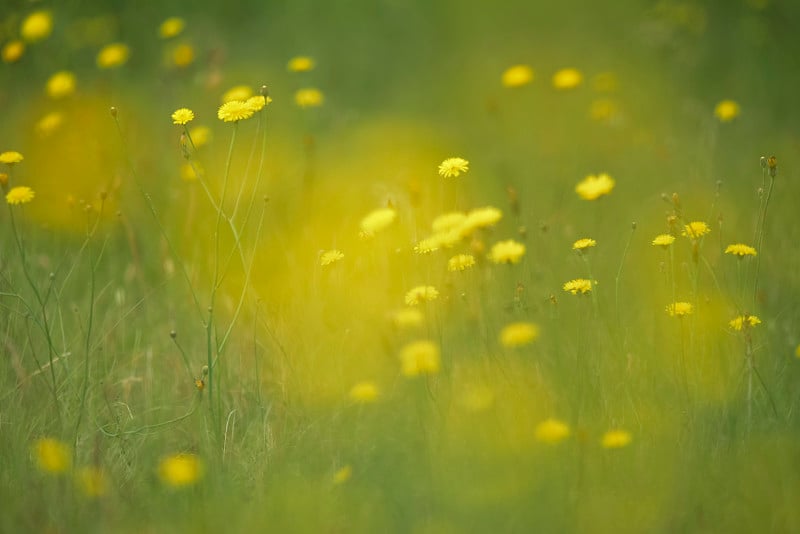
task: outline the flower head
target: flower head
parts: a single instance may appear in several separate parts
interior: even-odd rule
[[[127,45],[120,43],[114,43],[108,45],[101,49],[97,56],[96,61],[98,67],[104,69],[108,69],[120,67],[126,63],[130,53],[129,47]]]
[[[293,72],[305,72],[313,70],[315,66],[315,62],[312,58],[305,56],[298,56],[291,58],[287,65],[287,70]]]
[[[448,271],[454,272],[457,271],[464,271],[469,268],[473,267],[475,264],[475,260],[474,256],[466,254],[460,254],[450,258],[448,261]]]
[[[572,246],[573,250],[583,251],[589,248],[596,246],[596,240],[589,238],[583,238],[574,242]]]
[[[576,193],[585,200],[594,200],[604,195],[610,194],[615,185],[615,180],[605,173],[597,175],[589,175],[582,181],[577,184],[575,188]]]
[[[211,130],[206,126],[195,126],[188,131],[195,149],[205,145],[210,141],[211,137]]]
[[[218,109],[218,118],[224,122],[236,122],[248,119],[252,117],[254,113],[253,109],[244,101],[238,100],[231,100],[221,105]]]
[[[19,205],[28,203],[33,200],[35,193],[30,187],[24,186],[15,186],[6,195],[6,200],[9,205]]]
[[[28,42],[36,42],[45,39],[51,34],[53,25],[52,14],[48,11],[41,10],[31,13],[22,23],[20,33],[23,39]]]
[[[692,239],[697,239],[709,233],[710,229],[708,225],[704,222],[700,221],[694,221],[685,225],[683,230],[682,235],[688,237]]]
[[[46,85],[46,91],[49,96],[54,99],[62,98],[70,95],[74,93],[76,85],[75,75],[71,72],[67,71],[59,71],[50,77]]]
[[[302,108],[317,107],[321,106],[324,102],[324,95],[319,89],[313,88],[303,88],[296,91],[294,96],[296,105]]]
[[[530,84],[534,78],[534,70],[528,65],[521,64],[512,66],[506,69],[502,74],[501,82],[504,87],[511,88],[521,87]]]
[[[194,484],[201,479],[204,471],[201,459],[196,454],[182,453],[163,458],[160,463],[158,471],[159,476],[164,484],[177,488],[189,486]]]
[[[519,263],[526,250],[525,245],[512,239],[499,242],[493,245],[489,254],[489,259],[493,262],[499,264],[503,263],[514,264]]]
[[[60,127],[64,120],[64,116],[61,112],[53,111],[43,116],[36,124],[35,128],[38,134],[43,137],[49,136],[53,133]]]
[[[737,331],[741,331],[744,329],[755,327],[756,325],[761,324],[761,320],[757,316],[753,315],[745,314],[746,315],[741,315],[729,321],[729,326],[733,329]]]
[[[14,151],[8,151],[0,153],[0,163],[4,163],[10,165],[22,162],[24,158],[22,154],[18,152]]]
[[[255,95],[248,98],[244,103],[251,108],[254,113],[262,110],[266,106],[272,102],[271,97],[262,95]]]
[[[503,328],[500,334],[500,341],[502,345],[508,348],[518,347],[530,344],[538,338],[539,334],[539,328],[536,324],[528,322],[516,322],[508,325]]]
[[[536,426],[535,433],[536,439],[547,444],[557,444],[570,436],[570,429],[567,424],[559,420],[552,418],[550,418],[541,422]]]
[[[740,258],[749,255],[753,256],[757,255],[756,249],[750,246],[743,244],[732,244],[727,246],[725,253],[734,255]]]
[[[34,458],[39,469],[46,473],[57,474],[63,473],[70,469],[71,465],[71,454],[69,446],[62,442],[54,438],[40,438],[34,444],[32,450]]]
[[[432,237],[425,238],[421,240],[414,245],[413,249],[416,254],[429,254],[436,251],[440,248],[441,242],[439,236],[430,236]]]
[[[720,122],[729,122],[739,116],[740,112],[740,107],[738,103],[732,100],[726,99],[717,104],[714,110],[714,114]]]
[[[180,108],[173,112],[171,116],[173,124],[180,125],[185,125],[190,122],[194,119],[194,115],[193,111],[187,108]]]
[[[602,437],[601,444],[604,448],[611,449],[622,448],[628,445],[632,441],[632,437],[630,433],[623,430],[616,429],[607,431]]]
[[[193,63],[195,56],[194,48],[189,44],[184,43],[176,46],[171,53],[172,64],[180,68],[187,67]]]
[[[430,302],[435,300],[438,298],[439,294],[438,290],[432,286],[417,286],[408,291],[405,296],[405,303],[409,306],[414,306],[424,302]]]
[[[675,237],[669,234],[661,234],[653,238],[652,245],[656,246],[660,246],[664,248],[668,247],[668,246],[674,242]]]
[[[0,51],[0,57],[2,57],[2,61],[6,63],[13,63],[19,60],[25,52],[25,44],[19,40],[14,40],[5,44]]]
[[[402,374],[408,377],[413,377],[428,374],[436,374],[440,368],[440,352],[438,347],[431,341],[423,340],[407,344],[401,351],[400,357]]]
[[[231,88],[224,93],[221,98],[222,104],[232,101],[236,100],[245,101],[249,98],[254,94],[252,87],[245,85],[238,85]]]
[[[490,206],[479,208],[471,210],[461,224],[459,229],[461,234],[467,236],[479,228],[486,228],[496,225],[502,218],[502,211],[497,208]]]
[[[689,315],[693,312],[693,305],[688,302],[676,302],[669,304],[666,308],[667,313],[671,316],[676,317],[683,317]]]
[[[582,83],[583,79],[582,73],[576,69],[572,68],[566,68],[558,71],[553,75],[552,82],[555,89],[562,90],[567,90],[576,88]]]
[[[591,280],[585,279],[575,279],[565,283],[562,287],[564,291],[569,292],[574,295],[581,294],[586,294],[591,292],[593,284]]]
[[[374,210],[362,219],[360,223],[360,228],[363,235],[368,236],[372,236],[392,224],[396,218],[397,212],[392,208],[387,207]]]
[[[333,249],[324,252],[320,257],[320,266],[327,266],[336,262],[344,258],[344,254],[339,250]]]
[[[453,177],[457,177],[462,173],[467,173],[469,169],[469,162],[461,157],[453,157],[445,159],[439,166],[437,171],[441,176],[446,178]]]
[[[170,17],[163,21],[159,28],[159,34],[162,39],[169,39],[178,36],[185,29],[185,20],[179,17]]]
[[[354,401],[358,403],[370,403],[375,401],[378,397],[380,393],[379,389],[375,383],[371,381],[363,381],[354,385],[349,392],[349,397]]]
[[[462,212],[450,212],[439,215],[432,221],[432,230],[436,233],[444,233],[454,229],[458,229],[464,222],[467,218],[466,214]]]

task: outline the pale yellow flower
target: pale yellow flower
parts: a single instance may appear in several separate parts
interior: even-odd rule
[[[344,254],[339,250],[333,249],[324,252],[320,257],[320,266],[327,266],[339,261],[344,258]]]
[[[714,114],[720,122],[729,122],[739,116],[740,112],[740,107],[738,103],[732,100],[723,100],[716,105],[714,112]]]
[[[676,302],[669,304],[666,308],[667,313],[671,316],[676,317],[683,317],[689,315],[693,312],[693,305],[688,302]]]
[[[211,130],[206,126],[195,126],[189,130],[189,134],[193,143],[195,148],[199,148],[207,144],[211,139]]]
[[[422,326],[424,319],[423,313],[418,308],[412,307],[408,307],[395,311],[391,316],[391,320],[395,327],[400,328],[408,328]]]
[[[466,214],[462,212],[450,212],[439,215],[432,221],[432,229],[434,233],[445,233],[451,230],[459,228],[467,218]]]
[[[492,262],[500,264],[502,263],[515,264],[520,262],[526,250],[525,245],[512,239],[499,242],[493,245],[488,257]]]
[[[728,322],[731,328],[737,331],[741,331],[745,329],[754,327],[761,323],[761,321],[757,316],[753,315],[741,315]]]
[[[571,433],[568,425],[562,421],[552,418],[550,418],[536,425],[535,433],[536,439],[547,444],[556,444],[569,437]]]
[[[439,348],[432,341],[423,340],[410,343],[403,348],[400,355],[402,375],[409,377],[438,373],[440,369],[440,357]]]
[[[559,90],[566,90],[573,89],[582,84],[583,76],[579,70],[572,68],[566,68],[558,71],[553,75],[552,82],[554,87]]]
[[[76,85],[75,75],[71,72],[67,71],[59,71],[51,76],[48,80],[46,86],[46,91],[49,96],[54,99],[59,99],[70,95],[74,93]]]
[[[318,107],[324,104],[324,95],[319,89],[313,88],[303,88],[296,91],[294,97],[296,105],[302,108]]]
[[[336,471],[333,476],[333,482],[336,486],[344,483],[348,481],[352,476],[352,468],[350,465],[346,465]]]
[[[167,39],[175,37],[182,33],[185,27],[185,20],[179,17],[170,17],[163,21],[159,28],[159,34],[162,39]]]
[[[271,97],[262,95],[254,95],[246,100],[244,103],[252,109],[254,113],[262,110],[266,106],[272,102]]]
[[[457,177],[462,173],[467,173],[469,169],[469,162],[461,157],[452,157],[446,159],[439,165],[438,170],[439,175],[446,178],[453,177]]]
[[[9,205],[20,205],[28,203],[35,197],[35,193],[30,187],[24,186],[17,186],[8,191],[6,195],[6,200]]]
[[[671,244],[675,241],[675,237],[669,234],[661,234],[653,238],[652,245],[656,246],[660,246],[664,248],[668,247]]]
[[[64,116],[61,112],[53,111],[42,117],[36,124],[35,129],[40,136],[45,137],[51,135],[60,127],[64,120]]]
[[[459,271],[464,271],[469,268],[473,267],[475,264],[475,260],[474,256],[466,254],[460,254],[450,258],[448,261],[448,270],[452,272]]]
[[[737,256],[741,258],[748,255],[754,256],[757,255],[756,249],[750,246],[744,244],[738,243],[740,244],[734,244],[728,245],[725,251],[726,254],[731,254]]]
[[[173,112],[171,116],[174,125],[185,125],[190,122],[194,119],[194,114],[192,110],[187,108],[180,108]]]
[[[393,223],[398,213],[392,208],[387,207],[374,210],[367,215],[361,220],[360,225],[361,232],[365,236],[372,236],[386,228]]]
[[[579,293],[584,295],[592,291],[593,285],[591,280],[585,279],[574,279],[567,282],[563,285],[563,290],[572,294],[575,295]]]
[[[19,60],[25,52],[25,44],[19,40],[14,40],[5,44],[0,52],[0,57],[2,57],[2,61],[6,63],[13,63]]]
[[[488,205],[487,207],[477,208],[470,211],[463,222],[460,227],[460,231],[462,235],[468,236],[477,229],[495,226],[502,218],[502,211],[497,208]]]
[[[252,107],[248,106],[245,101],[237,100],[231,100],[221,105],[218,109],[218,118],[224,122],[234,122],[234,123],[251,118],[254,114]]]
[[[503,328],[500,334],[500,341],[502,345],[508,348],[514,348],[530,344],[538,338],[539,334],[539,328],[536,324],[529,322],[516,322],[508,325]]]
[[[574,251],[575,250],[582,251],[592,247],[596,246],[596,240],[589,238],[583,238],[574,242],[572,247]]]
[[[38,468],[44,472],[52,474],[60,474],[68,471],[71,467],[71,452],[68,445],[54,438],[40,438],[33,445],[32,452]]]
[[[11,165],[22,162],[24,158],[22,154],[16,151],[7,151],[0,153],[0,163]]]
[[[194,46],[186,43],[177,45],[172,51],[171,56],[172,62],[176,67],[183,68],[189,66],[194,62],[195,56]]]
[[[164,484],[177,488],[189,486],[198,482],[202,478],[204,471],[203,461],[196,454],[182,453],[163,458],[160,463],[158,471],[160,478]]]
[[[530,84],[534,78],[534,70],[528,65],[521,64],[509,67],[503,72],[501,80],[503,87],[514,88]]]
[[[355,402],[364,404],[376,401],[380,394],[380,390],[374,382],[370,381],[363,381],[356,384],[350,389],[349,396]]]
[[[626,431],[616,429],[618,430],[610,430],[604,434],[601,441],[601,445],[605,448],[610,449],[622,448],[630,444],[632,437],[630,433]]]
[[[615,180],[605,173],[597,175],[589,175],[582,181],[576,185],[575,190],[577,194],[586,200],[594,200],[604,195],[610,194],[615,185]]]
[[[130,52],[129,48],[127,45],[120,43],[114,43],[108,45],[101,49],[97,56],[96,61],[98,67],[104,69],[110,69],[119,67],[123,65],[127,62]]]
[[[438,298],[439,294],[438,290],[432,286],[417,286],[408,291],[405,296],[405,304],[408,306],[414,306],[421,303],[434,301]]]
[[[31,14],[23,20],[20,30],[20,34],[25,41],[30,42],[36,42],[45,39],[51,34],[53,26],[52,14],[48,11],[42,10],[31,13]]]
[[[233,101],[245,101],[255,94],[251,86],[245,85],[238,85],[231,88],[224,93],[221,98],[222,105],[223,104]]]
[[[684,236],[689,237],[692,239],[697,239],[709,233],[710,229],[708,225],[704,222],[698,221],[694,221],[685,225],[682,234]]]
[[[315,62],[312,58],[305,56],[298,56],[291,58],[287,65],[287,70],[294,72],[305,72],[313,70],[315,66]]]

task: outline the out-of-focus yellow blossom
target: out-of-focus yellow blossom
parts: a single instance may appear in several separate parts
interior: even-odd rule
[[[339,261],[344,258],[344,254],[339,250],[333,249],[324,252],[320,257],[320,266],[327,266]]]
[[[438,290],[432,286],[417,286],[408,291],[405,296],[405,304],[408,306],[414,306],[424,302],[430,302],[435,300],[438,298],[439,294]]]
[[[558,71],[553,75],[552,82],[554,87],[559,90],[566,90],[573,89],[582,84],[583,76],[579,70],[572,68],[566,68]]]
[[[597,175],[589,175],[583,180],[576,185],[575,190],[580,197],[586,200],[594,200],[602,196],[610,194],[615,185],[615,180],[605,173]]]
[[[675,237],[669,234],[661,234],[653,238],[652,245],[656,246],[660,246],[664,248],[668,247],[671,244],[675,241]]]
[[[336,486],[344,483],[348,481],[352,476],[352,468],[350,465],[346,465],[336,471],[333,476],[333,482]]]
[[[511,264],[515,264],[520,262],[526,250],[525,245],[512,239],[508,239],[497,243],[493,245],[489,254],[489,258],[492,262],[500,264],[504,263]]]
[[[19,60],[25,52],[25,46],[23,42],[19,40],[13,40],[4,45],[0,54],[4,63],[13,63]]]
[[[177,488],[181,488],[195,484],[202,478],[204,470],[202,461],[196,454],[182,453],[163,458],[159,466],[158,472],[160,478],[164,484]]]
[[[33,43],[45,39],[51,34],[53,26],[53,20],[50,11],[40,10],[32,13],[23,20],[20,30],[20,34],[25,41]]]
[[[402,375],[409,377],[438,373],[440,369],[440,357],[439,348],[431,341],[423,340],[407,344],[401,351],[400,357]]]
[[[460,228],[462,235],[468,236],[477,229],[490,227],[495,225],[502,219],[502,211],[492,206],[488,206],[471,210],[467,215]]]
[[[383,230],[394,222],[398,213],[392,208],[387,207],[378,209],[371,212],[361,220],[360,227],[362,234],[366,236],[371,236]]]
[[[272,102],[272,99],[268,96],[258,95],[254,95],[247,99],[244,103],[252,109],[254,113],[262,110],[266,106]]]
[[[127,62],[130,53],[130,49],[127,45],[120,43],[114,43],[108,45],[101,49],[97,56],[96,61],[98,67],[102,69],[108,69],[117,68],[123,65]]]
[[[535,433],[536,439],[542,442],[550,444],[556,444],[569,437],[571,433],[568,425],[562,421],[552,418],[550,418],[541,422],[536,426]]]
[[[528,65],[521,64],[508,67],[503,73],[501,79],[502,84],[504,87],[513,88],[524,86],[530,84],[534,78],[534,70]]]
[[[589,238],[583,238],[574,242],[572,247],[574,251],[575,250],[582,251],[592,247],[596,246],[596,240]]]
[[[666,308],[667,313],[671,316],[676,317],[683,317],[689,315],[693,312],[693,305],[688,302],[676,302],[669,304]]]
[[[629,432],[617,429],[608,431],[602,436],[601,444],[604,448],[611,449],[623,448],[631,443],[632,437]]]
[[[255,94],[251,86],[245,85],[238,85],[231,88],[224,93],[221,98],[221,102],[224,104],[233,101],[245,101]]]
[[[182,68],[189,66],[194,62],[195,54],[194,47],[186,43],[177,45],[171,52],[172,63],[177,67]]]
[[[75,481],[78,489],[86,496],[92,498],[100,497],[106,494],[108,490],[108,480],[104,471],[98,467],[82,467],[75,475]]]
[[[16,151],[7,151],[0,153],[0,163],[11,165],[22,162],[24,158],[22,154]]]
[[[539,334],[539,328],[536,324],[528,322],[516,322],[508,325],[503,328],[500,334],[500,341],[502,345],[508,348],[514,348],[530,344],[538,338]]]
[[[34,443],[32,448],[33,456],[38,468],[46,473],[55,474],[60,474],[69,470],[71,466],[71,454],[69,446],[59,440],[52,438],[41,438]]]
[[[349,392],[349,397],[355,402],[364,404],[376,401],[380,393],[379,389],[375,383],[371,381],[363,381],[354,385]]]
[[[60,127],[64,120],[64,115],[60,112],[54,111],[45,115],[37,122],[35,127],[36,131],[40,136],[45,137],[51,135]]]
[[[315,62],[312,58],[305,56],[297,56],[290,59],[287,65],[287,70],[293,72],[305,72],[313,70],[315,67]]]
[[[729,122],[739,116],[740,112],[740,107],[738,103],[732,100],[723,100],[717,104],[714,110],[714,114],[720,122]]]
[[[167,39],[175,37],[182,33],[185,27],[185,20],[179,17],[170,17],[163,21],[159,28],[159,34],[162,39]]]
[[[321,106],[324,102],[324,95],[319,89],[313,88],[303,88],[296,91],[294,97],[296,105],[302,108],[317,107]]]
[[[51,76],[46,83],[46,91],[49,96],[54,99],[62,98],[70,95],[74,93],[76,85],[75,75],[71,72],[67,71],[59,71]]]
[[[618,115],[618,106],[614,100],[608,99],[597,99],[592,101],[589,112],[590,118],[596,121],[607,121]]]
[[[181,177],[183,181],[190,182],[194,181],[198,179],[195,169],[199,164],[195,162],[194,164],[190,163],[183,163],[181,166]]]
[[[474,256],[467,254],[460,254],[450,258],[448,261],[448,270],[452,272],[459,271],[464,271],[474,266],[475,264],[475,260]]]
[[[757,316],[753,315],[741,315],[728,322],[731,328],[737,331],[742,331],[743,329],[755,327],[762,322]]]
[[[210,141],[211,137],[211,130],[206,126],[195,126],[189,130],[189,134],[193,143],[195,148],[199,148],[205,145]]]
[[[437,216],[432,223],[432,229],[434,233],[444,233],[461,226],[467,218],[466,214],[462,212],[450,212]]]
[[[395,327],[400,328],[404,328],[417,327],[423,324],[424,318],[423,313],[418,308],[412,307],[406,307],[398,310],[391,314],[391,320]]]

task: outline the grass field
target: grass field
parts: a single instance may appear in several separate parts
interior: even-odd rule
[[[7,205],[0,215],[0,532],[800,532],[800,251],[799,197],[800,87],[800,5],[791,0],[678,0],[599,2],[271,2],[235,0],[228,2],[10,2],[0,10],[0,182]]]

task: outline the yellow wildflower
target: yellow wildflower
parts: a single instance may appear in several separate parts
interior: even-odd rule
[[[732,100],[723,100],[716,105],[714,112],[714,114],[720,122],[729,122],[739,116],[740,112],[740,108],[738,103]]]
[[[294,72],[305,72],[313,70],[315,66],[315,62],[312,58],[305,56],[299,56],[291,58],[287,65],[287,70]]]
[[[438,298],[439,294],[438,290],[432,286],[417,286],[408,291],[405,296],[405,302],[407,306],[414,306],[424,302],[430,302],[435,300]]]
[[[568,425],[562,421],[552,418],[546,420],[541,422],[536,426],[535,433],[536,439],[547,444],[556,444],[569,437],[571,433]]]
[[[525,245],[512,239],[499,242],[493,245],[488,257],[492,262],[500,264],[501,263],[515,264],[520,262],[526,250]]]
[[[164,484],[178,488],[193,485],[201,479],[204,471],[202,461],[197,455],[188,453],[182,453],[163,458],[160,463],[158,471],[160,478]]]
[[[4,45],[0,54],[4,63],[13,63],[19,60],[22,56],[25,50],[25,46],[23,42],[19,40],[13,40]]]
[[[704,222],[698,221],[693,221],[686,225],[685,226],[682,235],[688,237],[692,239],[696,239],[701,237],[709,233],[710,229],[708,225]]]
[[[186,43],[177,45],[173,50],[171,54],[172,62],[176,67],[183,68],[192,64],[195,58],[195,54],[193,46]]]
[[[429,254],[436,251],[440,248],[440,240],[438,236],[434,236],[423,239],[416,243],[413,249],[416,254]]]
[[[333,249],[324,252],[320,257],[320,266],[327,266],[336,262],[344,258],[344,254],[339,250]]]
[[[108,490],[108,481],[105,473],[100,467],[83,467],[75,474],[75,481],[78,488],[86,497],[95,498],[105,495]]]
[[[16,151],[6,151],[1,153],[0,154],[0,163],[4,163],[10,165],[22,162],[24,158],[22,154]]]
[[[225,122],[236,122],[248,119],[252,117],[254,113],[253,109],[243,101],[239,100],[232,100],[223,104],[219,107],[217,115],[219,119]]]
[[[371,381],[363,381],[356,384],[350,389],[349,396],[353,401],[360,403],[370,403],[375,401],[378,397],[380,393],[379,389],[375,383]]]
[[[104,69],[108,69],[120,67],[127,62],[130,52],[129,48],[127,45],[120,43],[114,43],[108,45],[101,49],[97,56],[96,61],[98,67]]]
[[[553,75],[552,82],[554,87],[559,90],[567,90],[576,88],[582,83],[583,79],[582,73],[576,69],[572,68],[566,68],[558,71]]]
[[[434,233],[445,233],[453,229],[459,228],[467,218],[466,214],[462,212],[450,212],[437,216],[432,223],[432,229]]]
[[[55,111],[47,114],[40,119],[36,124],[35,128],[38,134],[43,137],[49,136],[59,128],[63,122],[64,118],[63,113]]]
[[[223,104],[236,100],[241,101],[245,101],[251,97],[254,93],[253,89],[247,85],[239,85],[231,88],[222,95],[221,100]]]
[[[657,246],[662,246],[664,249],[674,242],[675,237],[669,234],[661,234],[653,238],[652,245]]]
[[[585,279],[574,279],[567,282],[562,286],[564,291],[569,292],[574,295],[581,294],[585,294],[591,292],[593,284],[591,280]]]
[[[74,93],[76,85],[75,75],[71,72],[67,71],[59,71],[50,77],[46,85],[46,91],[49,96],[54,99],[62,98],[70,95]]]
[[[601,441],[601,445],[605,448],[610,449],[622,448],[628,445],[632,441],[632,437],[630,433],[626,431],[616,429],[618,430],[610,430],[604,434]]]
[[[51,34],[53,25],[51,12],[42,10],[31,13],[22,23],[20,33],[23,39],[28,42],[36,42],[45,39]]]
[[[536,324],[528,322],[516,322],[508,325],[503,328],[500,334],[500,341],[502,345],[508,348],[518,347],[530,344],[538,338],[539,334],[539,328]]]
[[[582,251],[592,247],[596,246],[596,240],[589,238],[583,238],[574,242],[572,247],[574,251],[575,250]]]
[[[63,473],[69,470],[71,466],[71,454],[69,446],[62,442],[54,438],[41,438],[36,441],[33,446],[33,455],[39,469],[46,473],[57,474]]]
[[[725,253],[735,255],[741,258],[747,255],[755,256],[757,253],[756,249],[750,246],[743,244],[732,244],[727,246]]]
[[[272,100],[269,96],[259,95],[254,95],[246,100],[244,103],[252,109],[254,113],[262,110],[266,106],[272,102]]]
[[[33,200],[35,193],[30,187],[24,186],[18,186],[12,188],[6,195],[6,200],[9,205],[20,205],[28,203]]]
[[[452,157],[446,159],[439,165],[438,170],[439,175],[446,178],[453,177],[457,177],[462,173],[467,173],[469,169],[469,162],[461,157]]]
[[[462,235],[470,235],[475,229],[490,227],[496,225],[502,217],[502,211],[492,206],[488,206],[471,210],[467,215],[460,227],[460,231]]]
[[[352,474],[352,467],[349,465],[345,465],[334,473],[333,478],[333,484],[338,485],[345,483],[351,478]]]
[[[693,304],[686,302],[676,302],[669,304],[666,308],[667,313],[671,316],[677,317],[681,317],[689,315],[693,312]]]
[[[180,108],[173,112],[171,116],[174,125],[185,125],[190,122],[194,119],[194,115],[193,111],[187,108]]]
[[[736,331],[740,331],[744,329],[754,327],[759,324],[761,324],[761,320],[757,316],[753,315],[745,314],[747,315],[741,315],[733,319],[729,323],[730,327]]]
[[[185,20],[179,17],[170,17],[163,21],[159,28],[159,34],[162,39],[169,39],[178,36],[185,29]]]
[[[576,185],[575,190],[577,194],[586,200],[595,200],[601,196],[610,194],[615,185],[615,180],[605,173],[597,175],[589,175],[582,181]]]
[[[324,102],[324,95],[319,89],[313,88],[302,88],[295,92],[294,98],[296,105],[302,108],[315,107],[321,106]]]
[[[364,236],[373,236],[373,235],[389,226],[396,219],[397,213],[393,208],[386,207],[378,209],[371,212],[360,221],[360,228]]]
[[[504,87],[513,88],[519,87],[530,84],[534,78],[534,71],[530,66],[521,64],[509,67],[503,72],[501,80]]]
[[[423,323],[424,317],[421,311],[417,308],[411,307],[403,308],[394,312],[391,317],[393,324],[398,328],[418,327]]]
[[[459,271],[464,271],[469,268],[475,265],[475,260],[474,256],[466,254],[460,254],[450,258],[448,261],[448,270],[452,272]]]
[[[409,377],[413,377],[426,374],[436,374],[440,369],[440,355],[438,347],[434,343],[425,340],[410,343],[403,348],[400,355],[402,375]]]

